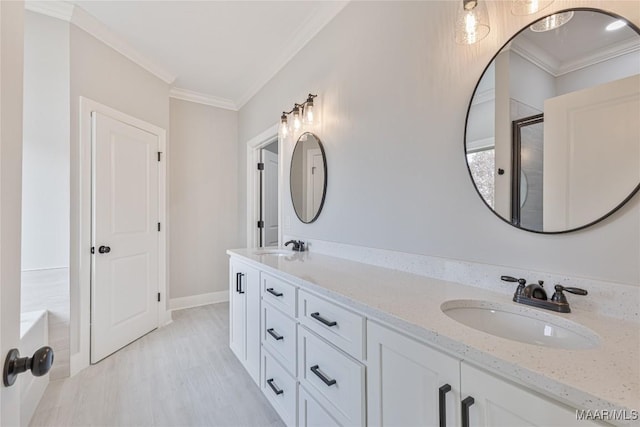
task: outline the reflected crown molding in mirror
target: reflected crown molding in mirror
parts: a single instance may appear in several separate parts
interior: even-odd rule
[[[292,202],[297,216],[303,223],[312,223],[317,219],[324,205],[327,185],[327,164],[324,148],[320,140],[314,133],[304,132],[298,139],[293,151],[290,170],[290,190]]]
[[[616,211],[640,190],[640,85],[640,29],[620,16],[592,8],[575,8],[554,13],[573,12],[573,18],[558,30],[540,33],[532,32],[530,23],[505,43],[487,66],[476,86],[468,108],[465,130],[465,152],[469,173],[476,189],[486,205],[501,219],[522,230],[553,234],[579,230],[599,222]],[[605,30],[618,20],[627,23],[613,32]]]

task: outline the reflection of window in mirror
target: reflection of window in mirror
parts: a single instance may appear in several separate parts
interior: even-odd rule
[[[495,149],[492,147],[489,148],[467,153],[467,159],[470,170],[478,190],[483,198],[490,207],[494,208],[495,178]]]

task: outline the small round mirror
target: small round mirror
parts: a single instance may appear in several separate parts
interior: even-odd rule
[[[327,175],[326,158],[323,146],[319,138],[314,133],[304,132],[299,138],[295,146],[292,157],[290,173],[290,189],[292,201],[296,214],[302,223],[310,223],[316,220],[322,209],[325,198],[327,183]]]
[[[509,40],[494,57],[479,80],[469,106],[465,134],[465,152],[470,175],[479,194],[496,215],[518,228],[539,233],[559,233],[581,229],[602,220],[617,210],[640,189],[640,43],[640,30],[622,17],[590,8],[577,8],[558,12],[529,24]]]

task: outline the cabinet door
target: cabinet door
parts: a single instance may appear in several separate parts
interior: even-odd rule
[[[232,259],[230,263],[230,348],[242,363],[254,381],[259,385],[260,377],[260,287],[259,270],[236,260]]]
[[[239,360],[244,363],[246,359],[246,299],[245,294],[240,293],[240,282],[242,271],[242,264],[232,259],[230,262],[230,266],[229,270],[230,274],[230,286],[229,291],[230,301],[229,312],[230,322],[230,348]]]
[[[460,378],[459,372],[460,362],[453,358],[392,330],[369,321],[367,325],[368,389],[368,426],[435,426],[444,425],[452,427],[460,424],[460,394],[459,390]],[[445,424],[439,423],[441,416]],[[441,400],[444,406],[440,408]]]
[[[468,410],[469,426],[478,427],[484,426],[491,427],[535,426],[556,427],[567,427],[576,426],[587,427],[601,425],[589,420],[577,421],[576,410],[555,401],[546,398],[522,387],[516,385],[462,362],[461,371],[461,398],[473,397],[473,403]]]

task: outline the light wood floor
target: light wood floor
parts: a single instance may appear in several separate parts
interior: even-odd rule
[[[174,312],[172,324],[154,331],[95,365],[91,366],[74,377],[51,382],[31,422],[31,426],[283,426],[282,421],[228,347],[228,304],[223,303]]]

